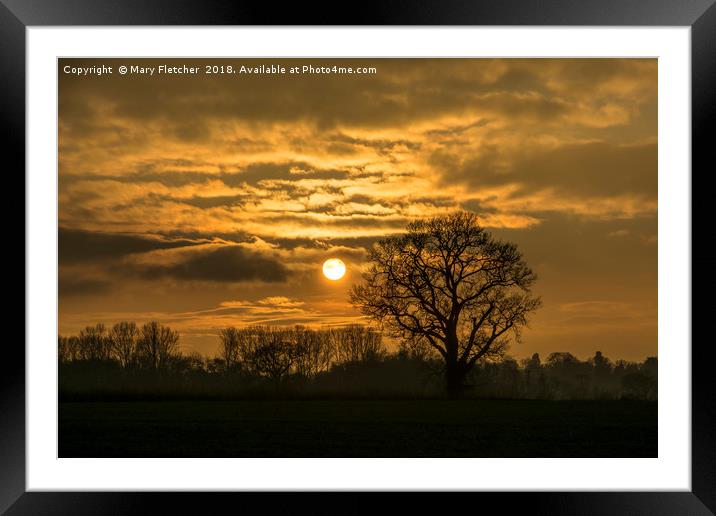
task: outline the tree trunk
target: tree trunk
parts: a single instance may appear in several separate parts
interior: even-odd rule
[[[463,393],[463,385],[464,373],[461,369],[458,360],[458,341],[455,327],[451,326],[447,331],[446,352],[447,350],[446,361],[445,377],[447,394],[449,398],[453,399],[460,398]]]
[[[446,377],[445,375],[447,395],[450,399],[456,399],[461,398],[464,392],[464,373],[459,367],[457,363],[448,363],[446,366]]]

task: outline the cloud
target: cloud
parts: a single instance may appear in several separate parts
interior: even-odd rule
[[[256,124],[309,122],[320,128],[343,126],[371,128],[401,125],[472,111],[508,116],[550,118],[568,116],[576,110],[597,110],[604,99],[616,96],[647,100],[655,96],[656,60],[568,59],[518,59],[496,60],[456,59],[351,59],[351,65],[376,66],[378,74],[353,76],[349,79],[319,75],[185,76],[141,77],[115,76],[111,79],[60,75],[60,114],[69,131],[76,131],[105,115],[143,125],[160,124],[165,133],[185,142],[203,142],[216,134],[218,128],[207,122],[223,125],[234,119]],[[282,59],[286,66],[316,65],[315,60]],[[321,65],[346,65],[345,60],[321,59]],[[259,63],[264,60],[244,59],[243,64]],[[94,109],[87,108],[86,98],[92,98]],[[91,60],[83,60],[82,65],[92,65]]]
[[[366,148],[374,150],[380,156],[392,156],[395,151],[416,151],[420,149],[420,142],[413,141],[406,139],[363,138],[351,136],[343,133],[335,133],[327,136],[326,139],[329,145],[329,150],[338,154],[356,152],[360,148]]]
[[[577,314],[585,314],[594,315],[624,313],[633,307],[630,303],[614,301],[603,301],[597,300],[595,301],[583,301],[564,303],[559,306],[559,309],[563,312]]]
[[[276,307],[283,307],[292,308],[299,307],[305,304],[305,302],[298,300],[289,298],[285,296],[273,296],[261,299],[257,302],[261,305],[264,305]]]
[[[60,264],[70,264],[74,263],[104,261],[122,257],[136,253],[143,253],[161,249],[169,249],[197,245],[198,242],[185,239],[164,239],[160,237],[141,235],[118,234],[88,231],[63,227],[58,228],[58,251]]]
[[[164,199],[189,205],[194,207],[203,209],[227,207],[237,206],[241,206],[248,200],[252,198],[249,194],[244,195],[225,195],[202,197],[204,196],[193,196],[189,198],[173,198],[168,196]]]
[[[112,227],[124,232],[246,233],[264,238],[280,238],[284,219],[288,237],[371,236],[393,232],[414,218],[477,202],[485,222],[499,228],[538,224],[543,211],[579,212],[584,217],[633,217],[655,209],[656,113],[656,68],[654,60],[584,59],[491,59],[359,60],[354,62],[378,66],[379,74],[347,80],[314,76],[297,77],[159,78],[133,80],[60,77],[61,119],[60,187],[62,224],[73,227]],[[77,135],[74,129],[90,122],[95,129]],[[307,60],[287,60],[299,65]]]
[[[110,281],[95,279],[79,278],[63,275],[59,282],[58,292],[60,297],[84,296],[105,294],[109,292],[113,285]]]
[[[210,173],[191,171],[161,170],[162,171],[142,171],[126,174],[105,176],[101,175],[84,175],[79,178],[86,181],[94,181],[107,180],[116,181],[122,183],[158,183],[164,186],[171,187],[177,187],[207,182],[216,178]]]
[[[318,169],[311,165],[305,162],[284,162],[280,163],[270,162],[252,163],[244,167],[242,167],[240,171],[231,173],[227,172],[220,173],[219,177],[227,186],[232,187],[240,186],[244,184],[249,184],[254,185],[260,182],[266,181],[277,180],[289,181],[307,179],[316,179],[320,180],[329,179],[343,179],[348,177],[348,172],[344,170]]]
[[[550,188],[562,192],[586,197],[593,196],[619,195],[634,193],[656,197],[657,181],[657,144],[632,145],[628,146],[597,142],[570,144],[550,149],[523,149],[513,153],[495,146],[488,146],[477,149],[474,154],[466,157],[457,152],[436,151],[431,158],[431,164],[439,171],[443,184],[465,183],[472,187],[517,184],[520,188],[516,194]]]
[[[178,280],[233,283],[231,282],[261,281],[269,283],[284,282],[288,277],[288,271],[285,266],[271,258],[248,250],[238,245],[219,246],[191,253],[180,262],[168,264],[145,264],[135,265],[143,277],[149,279],[160,277],[166,277]]]
[[[559,305],[559,312],[564,316],[555,322],[557,326],[569,331],[569,327],[586,329],[609,328],[624,328],[632,330],[639,325],[654,329],[657,318],[657,312],[656,299],[648,303],[635,303],[631,302],[594,300],[595,301],[582,301],[563,303]]]

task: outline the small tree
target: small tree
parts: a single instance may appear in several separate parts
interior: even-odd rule
[[[239,353],[240,333],[236,328],[230,327],[221,330],[220,335],[221,349],[220,347],[221,357],[224,361],[225,367],[227,371],[231,370],[239,364]]]
[[[58,336],[58,359],[61,364],[72,362],[79,359],[81,355],[80,342],[79,338],[76,336]]]
[[[265,328],[261,340],[257,342],[253,352],[252,360],[254,369],[259,375],[271,378],[274,382],[279,383],[283,381],[289,374],[294,363],[294,352],[293,348],[288,340],[288,335],[286,330],[278,328]]]
[[[385,353],[381,335],[373,329],[362,325],[354,324],[339,328],[333,328],[329,332],[333,347],[334,356],[336,363],[361,362],[367,362],[373,360],[380,359]]]
[[[294,369],[297,374],[305,378],[313,378],[320,373],[328,369],[331,363],[331,349],[327,331],[317,331],[301,326],[296,326],[291,330],[294,353]]]
[[[106,328],[103,324],[97,324],[94,326],[88,326],[79,332],[78,339],[78,359],[89,361],[108,361],[111,357],[111,345]]]
[[[178,352],[178,346],[179,334],[168,327],[162,325],[155,321],[153,321],[143,325],[140,332],[140,338],[138,344],[139,357],[143,364],[152,369],[164,369]]]
[[[112,327],[109,336],[113,356],[119,363],[121,367],[126,368],[134,365],[137,358],[137,349],[139,333],[135,322],[119,322]]]
[[[385,324],[397,336],[407,340],[423,339],[444,358],[446,386],[449,396],[458,396],[462,391],[465,377],[478,360],[504,348],[510,333],[519,340],[521,327],[527,324],[527,316],[540,305],[540,300],[532,295],[531,288],[536,278],[515,245],[497,240],[480,226],[474,213],[459,212],[448,215],[414,222],[409,225],[405,234],[380,240],[369,253],[370,268],[363,274],[364,282],[353,287],[350,300],[366,315]]]

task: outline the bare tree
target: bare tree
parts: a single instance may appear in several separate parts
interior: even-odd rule
[[[364,282],[353,287],[350,300],[366,315],[383,323],[398,336],[408,340],[422,338],[445,360],[445,377],[448,394],[457,397],[462,391],[465,377],[477,361],[496,351],[503,351],[510,334],[519,339],[519,329],[527,323],[527,316],[541,304],[530,292],[536,277],[514,244],[498,240],[480,226],[474,213],[459,212],[448,215],[414,222],[409,225],[405,234],[380,240],[370,251],[370,268],[364,275]]]
[[[297,326],[292,329],[292,336],[291,338],[294,358],[293,363],[296,374],[306,378],[313,378],[319,373],[329,369],[331,363],[332,353],[328,333],[325,331],[317,331],[301,326]]]
[[[288,340],[287,332],[285,329],[273,328],[265,328],[261,335],[261,339],[257,341],[253,351],[252,361],[254,370],[260,375],[269,377],[278,383],[288,376],[294,363],[294,352]]]
[[[94,326],[89,326],[79,332],[78,339],[78,359],[90,361],[106,361],[111,359],[111,347],[106,328],[103,324],[97,324]]]
[[[172,330],[168,327],[162,325],[157,322],[153,321],[143,325],[140,331],[140,338],[138,344],[139,355],[143,363],[149,367],[155,369],[162,369],[166,367],[170,361],[178,352],[178,343],[179,337],[178,332]]]
[[[430,346],[426,339],[419,338],[409,340],[405,339],[400,341],[398,348],[398,354],[402,357],[426,363],[441,358],[438,352],[434,348]]]
[[[353,362],[364,362],[379,359],[385,354],[385,349],[382,343],[382,335],[373,329],[362,325],[354,324],[343,327],[330,329],[330,333],[336,362],[340,363]]]
[[[227,371],[236,367],[239,363],[239,347],[241,334],[235,327],[229,327],[222,330],[219,335],[221,344],[220,351],[220,355],[223,360]]]
[[[60,363],[69,363],[80,359],[80,339],[76,336],[58,336],[58,358]]]
[[[112,353],[114,357],[119,363],[121,367],[126,368],[133,365],[137,358],[137,353],[139,332],[135,323],[126,321],[115,324],[110,331],[109,336]]]
[[[237,330],[238,344],[238,360],[244,369],[251,374],[258,374],[254,360],[259,341],[263,332],[269,329],[258,326],[252,326]]]

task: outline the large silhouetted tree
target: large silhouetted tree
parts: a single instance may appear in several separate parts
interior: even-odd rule
[[[448,215],[414,222],[409,225],[405,234],[380,240],[370,251],[369,266],[362,284],[354,286],[351,292],[351,301],[366,315],[385,324],[400,337],[410,341],[425,341],[441,355],[445,362],[445,377],[448,394],[455,397],[461,393],[466,375],[478,360],[503,350],[510,336],[520,337],[519,329],[527,323],[527,316],[540,305],[540,300],[530,292],[536,277],[514,244],[498,240],[480,226],[474,213],[458,212]]]

